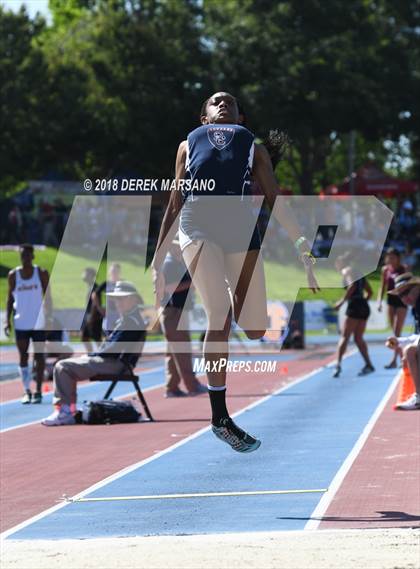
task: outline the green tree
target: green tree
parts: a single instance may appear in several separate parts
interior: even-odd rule
[[[40,18],[31,20],[23,8],[17,13],[6,10],[0,5],[0,188],[3,194],[17,183],[38,170],[38,150],[41,144],[40,117],[40,100],[38,96],[39,90],[45,80],[46,70],[42,57],[33,50],[33,40],[40,35],[45,27],[45,21]]]
[[[55,27],[66,26],[70,24],[76,20],[80,19],[83,14],[84,13],[95,8],[98,0],[49,0],[49,9],[53,18],[53,23]]]
[[[408,31],[410,39],[409,50],[409,55],[411,59],[412,88],[408,94],[411,98],[410,112],[405,112],[402,116],[406,123],[410,145],[412,162],[411,175],[414,179],[420,182],[420,115],[418,102],[420,99],[420,5],[418,1],[413,0],[404,2],[405,11],[409,24]]]
[[[339,136],[335,133],[330,134],[330,148],[325,160],[324,165],[322,169],[314,173],[313,184],[315,191],[318,191],[333,183],[340,184],[349,173],[349,135],[343,135]],[[375,141],[368,141],[358,132],[355,137],[354,154],[354,170],[356,170],[368,161],[374,161],[379,167],[384,168],[388,158],[389,152],[385,147],[383,140]],[[297,193],[299,190],[296,173],[291,164],[299,162],[300,157],[296,149],[292,146],[291,151],[291,155],[288,160],[281,161],[277,167],[276,174],[281,183],[282,187],[291,188]],[[389,172],[393,174],[397,174],[397,172]]]
[[[273,126],[287,130],[294,141],[294,149],[289,157],[290,169],[302,193],[313,193],[317,176],[327,168],[327,159],[334,149],[334,132],[340,136],[355,129],[369,142],[389,136],[395,139],[408,128],[401,113],[414,111],[415,105],[412,93],[414,79],[410,51],[415,23],[406,2],[359,0],[344,4],[341,0],[308,0],[303,3],[298,0],[274,2],[267,0],[228,0],[222,4],[216,0],[204,0],[206,29],[211,46],[215,85],[230,89],[245,101],[254,128],[260,135]]]
[[[199,12],[194,1],[173,2],[157,1],[128,2],[120,0],[88,2],[74,0],[72,9],[68,12],[66,3],[54,0],[53,4],[54,27],[43,35],[42,49],[48,62],[53,99],[50,106],[52,115],[50,121],[56,128],[54,147],[56,163],[61,160],[67,174],[108,176],[120,172],[134,171],[146,176],[169,176],[173,169],[176,146],[196,122],[206,83],[206,52],[200,41]]]

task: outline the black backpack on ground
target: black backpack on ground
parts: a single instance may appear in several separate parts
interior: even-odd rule
[[[101,424],[129,423],[138,422],[141,416],[141,415],[130,402],[123,401],[105,400],[106,399],[89,402],[84,402],[81,417],[83,423],[96,425]]]

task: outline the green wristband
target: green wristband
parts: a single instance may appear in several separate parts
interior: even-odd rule
[[[299,248],[301,244],[308,240],[306,238],[305,236],[301,236],[295,241],[294,245],[297,251],[300,252]]]

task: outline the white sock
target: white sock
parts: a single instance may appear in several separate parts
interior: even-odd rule
[[[30,390],[31,379],[29,367],[19,367],[21,379],[25,390],[28,391]]]

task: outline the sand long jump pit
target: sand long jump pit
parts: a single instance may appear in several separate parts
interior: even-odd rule
[[[253,533],[211,535],[94,539],[85,540],[29,541],[6,540],[2,544],[1,569],[91,569],[95,568],[108,569],[220,569],[224,568],[287,569],[416,569],[420,567],[420,529],[369,529],[365,530],[338,530]]]

